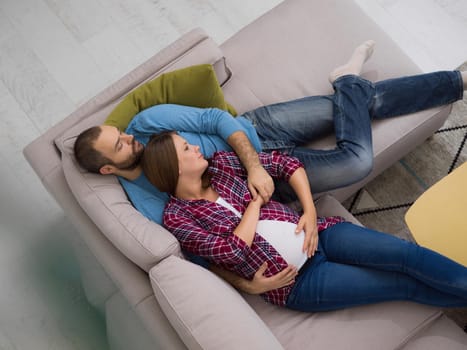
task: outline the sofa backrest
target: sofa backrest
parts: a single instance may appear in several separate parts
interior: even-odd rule
[[[77,164],[73,154],[73,147],[76,136],[81,132],[89,127],[102,124],[107,116],[123,98],[127,94],[140,85],[164,73],[188,66],[204,63],[213,64],[219,81],[224,82],[228,77],[228,70],[225,66],[221,51],[211,38],[207,37],[202,30],[195,30],[186,35],[179,41],[165,49],[93,99],[82,106],[67,119],[75,119],[74,124],[67,128],[54,137],[54,142],[59,151],[60,163],[68,186],[81,207],[103,234],[128,258],[146,271],[169,255],[181,255],[179,245],[175,238],[162,227],[147,219],[133,207],[115,176],[104,176],[90,173],[80,168]],[[186,45],[188,39],[192,44]]]

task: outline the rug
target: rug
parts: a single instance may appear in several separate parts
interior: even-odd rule
[[[404,217],[407,210],[421,194],[439,180],[451,172],[460,165],[467,161],[467,93],[464,99],[454,103],[451,113],[442,127],[431,137],[420,146],[385,171],[342,204],[363,224],[373,229],[392,233],[402,238],[413,241],[411,234],[405,223]],[[467,323],[467,309],[449,309],[444,312],[463,328]],[[462,65],[457,69],[467,70],[467,62]]]

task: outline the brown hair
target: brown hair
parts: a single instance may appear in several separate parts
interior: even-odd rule
[[[175,132],[173,131],[166,131],[161,133],[153,135],[150,139],[145,148],[142,159],[142,167],[146,176],[151,183],[161,191],[174,195],[178,183],[179,173],[178,159],[176,149],[172,137]]]
[[[80,166],[90,172],[96,173],[100,173],[100,169],[105,165],[114,163],[111,160],[104,156],[98,151],[93,147],[96,141],[100,135],[102,130],[99,126],[95,126],[88,129],[79,134],[75,142],[74,147],[74,154],[77,161]]]

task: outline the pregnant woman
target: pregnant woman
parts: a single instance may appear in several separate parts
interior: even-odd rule
[[[392,300],[410,300],[421,303],[445,307],[467,306],[467,268],[435,252],[395,237],[346,222],[340,217],[317,218],[307,177],[301,163],[295,158],[276,152],[259,154],[261,163],[272,177],[288,181],[300,200],[303,210],[302,215],[277,201],[263,202],[260,196],[253,201],[247,183],[247,174],[235,153],[217,152],[210,161],[204,159],[197,146],[189,144],[175,132],[165,132],[153,136],[147,145],[142,160],[145,174],[154,186],[172,195],[164,211],[164,225],[178,238],[183,250],[208,259],[212,263],[250,280],[263,263],[267,263],[266,276],[275,275],[293,263],[300,270],[293,284],[261,294],[270,303],[302,311],[321,311]]]

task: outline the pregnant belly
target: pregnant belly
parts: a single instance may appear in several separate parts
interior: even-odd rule
[[[271,220],[260,220],[257,225],[256,232],[262,236],[267,242],[273,246],[276,250],[287,262],[287,263],[295,266],[299,269],[307,261],[307,255],[302,251],[305,235],[303,230],[295,234],[296,224],[281,221]]]

